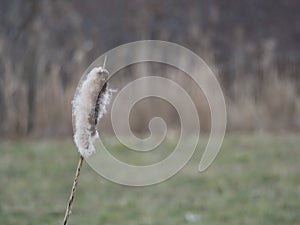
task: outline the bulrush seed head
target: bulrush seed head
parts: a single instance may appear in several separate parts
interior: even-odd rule
[[[74,136],[74,140],[77,146],[78,150],[83,157],[87,157],[91,155],[95,150],[93,144],[94,140],[98,138],[97,125],[100,120],[106,112],[106,108],[110,101],[113,90],[109,89],[107,81],[108,77],[108,71],[100,67],[95,67],[88,73],[85,80],[83,81],[76,94],[73,101],[73,112],[75,129]]]

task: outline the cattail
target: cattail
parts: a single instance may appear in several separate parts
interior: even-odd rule
[[[98,137],[98,133],[96,127],[99,121],[103,116],[106,112],[106,108],[110,101],[111,95],[113,90],[109,89],[107,82],[108,72],[101,67],[93,68],[86,78],[82,83],[78,90],[73,102],[73,108],[75,128],[74,139],[79,151],[82,156],[87,157],[91,155],[95,150],[93,144],[94,140]]]
[[[105,62],[103,67],[97,67],[92,69],[87,75],[85,79],[77,89],[77,93],[74,98],[73,102],[74,134],[74,140],[80,154],[80,157],[75,176],[63,223],[63,225],[66,225],[70,214],[78,180],[84,157],[89,157],[95,150],[93,144],[94,140],[98,138],[97,125],[100,120],[106,112],[106,108],[110,101],[113,90],[108,88],[108,82],[107,84],[108,75],[108,71],[104,68]]]

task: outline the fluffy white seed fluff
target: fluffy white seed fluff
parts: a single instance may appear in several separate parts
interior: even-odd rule
[[[116,91],[115,90],[108,88],[103,94],[100,99],[100,109],[102,110],[100,110],[97,120],[99,124],[99,120],[107,113],[107,107],[109,104],[111,100],[112,94],[112,93]]]
[[[75,126],[74,139],[75,143],[77,146],[78,150],[82,156],[87,157],[91,155],[95,150],[93,143],[98,137],[98,133],[96,129],[96,125],[106,112],[107,105],[109,104],[113,90],[107,88],[100,93],[101,89],[103,88],[105,83],[108,76],[108,72],[101,67],[96,67],[91,70],[86,77],[77,91],[73,101],[73,113]],[[98,102],[98,116],[95,112]]]

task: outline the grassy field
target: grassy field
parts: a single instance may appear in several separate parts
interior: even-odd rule
[[[69,224],[100,225],[104,224],[109,225],[148,225],[152,224],[171,225],[196,224],[207,225],[240,225],[244,224],[267,225],[300,225],[300,135],[277,136],[277,135],[228,135],[225,139],[221,152],[211,167],[205,173],[197,173],[197,166],[201,156],[201,151],[197,152],[191,161],[182,171],[172,178],[160,184],[142,188],[126,187],[109,182],[96,174],[88,165],[84,163]],[[0,224],[7,225],[40,225],[61,224],[73,179],[75,169],[78,159],[75,147],[71,140],[63,141],[18,141],[0,141],[1,152],[0,163]],[[124,151],[122,157],[126,157],[126,151]]]

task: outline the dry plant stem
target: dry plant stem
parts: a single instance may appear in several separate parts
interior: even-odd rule
[[[73,184],[72,189],[68,203],[65,215],[63,222],[63,225],[66,225],[69,217],[71,213],[72,205],[74,198],[75,193],[78,182],[79,177],[81,168],[82,168],[83,160],[84,160],[83,156],[80,156],[80,157],[77,168]]]

